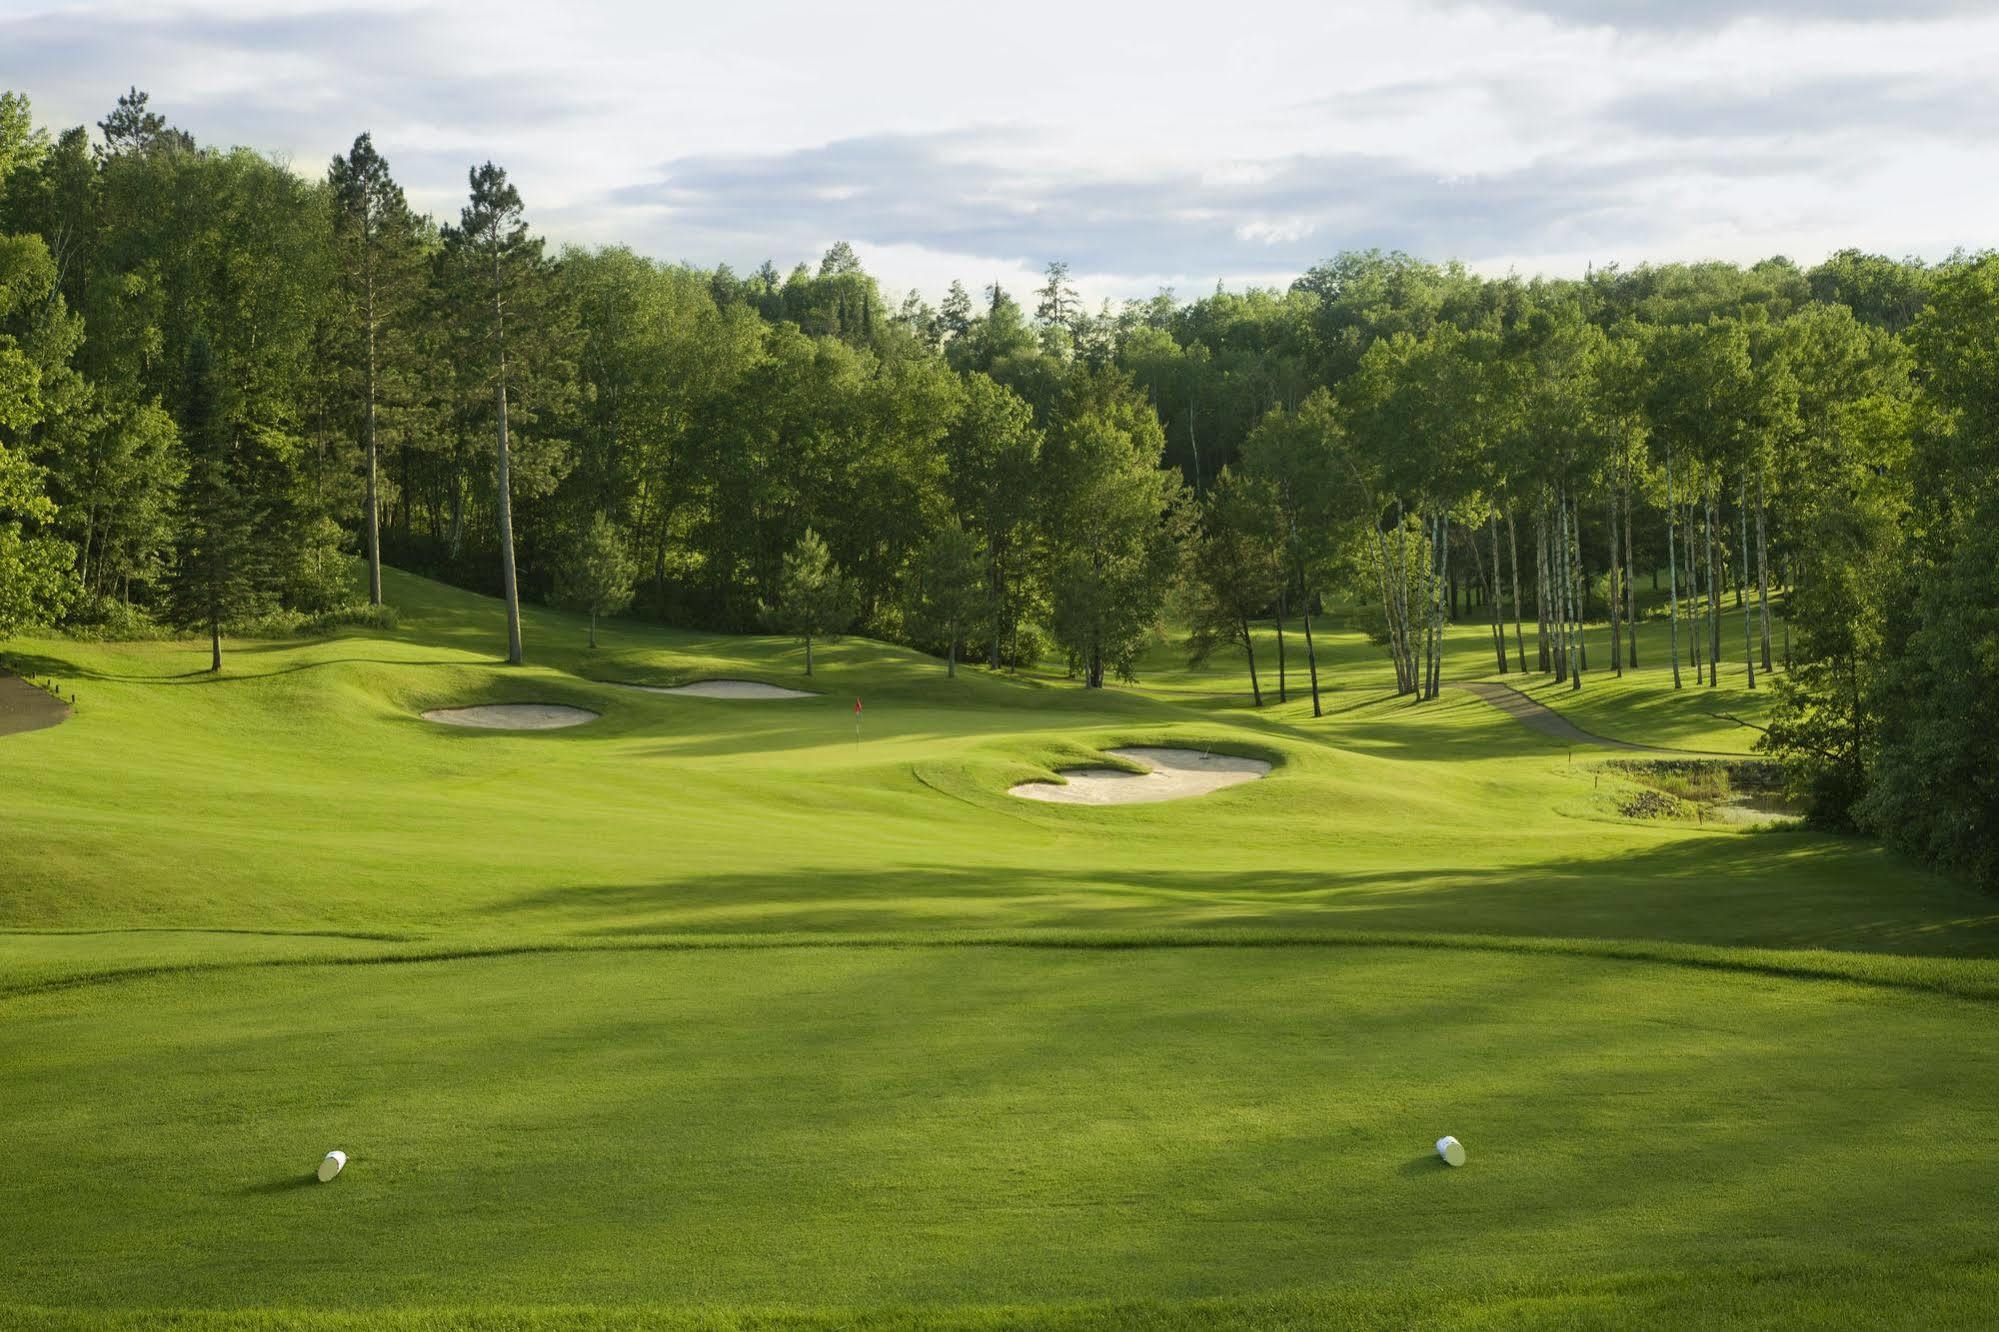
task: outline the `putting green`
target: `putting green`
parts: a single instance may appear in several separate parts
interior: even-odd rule
[[[590,652],[580,619],[528,609],[529,667],[498,666],[496,604],[392,573],[400,630],[231,646],[220,678],[206,674],[206,644],[10,642],[3,664],[76,690],[68,724],[6,738],[0,884],[0,1322],[77,1327],[175,1317],[192,1326],[727,1326],[753,1314],[807,1323],[1506,1325],[1835,1321],[1859,1303],[1933,1326],[1976,1325],[1999,1292],[1982,1210],[1998,1158],[1999,903],[1852,839],[1620,817],[1620,775],[1461,692],[1418,706],[1388,694],[1377,649],[1335,626],[1318,634],[1325,716],[1292,698],[1255,713],[1237,674],[1168,660],[1145,688],[1086,691],[1046,676],[1011,680],[858,639],[818,648],[813,697],[769,707],[704,705],[617,687],[617,679],[804,679],[797,645],[610,623]],[[1271,761],[1270,776],[1194,802],[1107,808],[1035,806],[1005,792],[1124,746],[1210,750]],[[1625,740],[1721,748],[1763,694],[1672,695],[1657,670],[1588,684],[1578,726]],[[430,708],[531,702],[601,714],[571,730],[479,733],[421,722]],[[1450,662],[1472,679],[1484,630],[1454,630]],[[1466,1169],[1440,1167],[1431,1146],[1445,1132],[1465,1141]],[[305,1182],[330,1148],[352,1159],[333,1184]]]

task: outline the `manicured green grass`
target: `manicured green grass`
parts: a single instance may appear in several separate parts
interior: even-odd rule
[[[197,644],[8,643],[4,658],[79,695],[69,723],[0,740],[0,1323],[259,1326],[1042,1325],[1598,1325],[1904,1321],[1975,1326],[1999,1294],[1983,1203],[1999,1185],[1998,902],[1851,839],[1622,819],[1619,775],[1456,691],[1421,706],[1391,697],[1381,656],[1350,630],[1321,633],[1326,716],[1301,699],[1253,712],[1233,662],[1192,671],[1162,642],[1140,688],[1088,692],[1048,675],[1009,680],[858,639],[819,648],[818,699],[748,704],[646,695],[604,683],[733,676],[803,684],[796,645],[610,624],[591,653],[576,619],[531,609],[527,669],[498,666],[493,603],[394,575],[400,630],[234,647],[218,680]],[[1005,787],[1126,742],[1203,745],[1275,761],[1272,777],[1193,802],[1093,810],[1014,801]],[[1638,673],[1586,679],[1583,704],[1531,687],[1590,730],[1715,749],[1732,728]],[[588,727],[529,735],[457,731],[416,719],[424,707],[504,700],[575,703],[604,714]],[[1491,673],[1480,626],[1453,631],[1448,678]],[[1471,1165],[1449,1172],[1428,1150],[1447,1131],[1468,1143]],[[336,1184],[306,1182],[328,1147],[353,1158]],[[1724,674],[1725,712],[1758,704]]]

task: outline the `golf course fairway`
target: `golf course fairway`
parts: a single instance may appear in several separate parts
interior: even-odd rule
[[[0,738],[0,1326],[410,1328],[1852,1325],[1983,1327],[1998,1307],[1999,902],[1858,839],[1629,814],[1628,753],[1561,743],[1461,690],[1411,705],[1363,635],[1329,626],[1317,641],[1323,715],[1314,717],[1295,640],[1286,701],[1253,710],[1234,662],[1193,670],[1163,642],[1134,686],[1090,692],[1047,672],[1011,678],[860,639],[818,645],[809,681],[798,644],[605,622],[591,651],[581,619],[526,607],[527,667],[502,667],[499,604],[390,571],[399,628],[230,645],[221,675],[207,674],[207,643],[11,640],[0,666],[77,696],[62,724]],[[1589,733],[1637,744],[1739,754],[1767,689],[1670,690],[1663,643],[1643,642],[1650,665],[1568,697],[1536,677],[1506,677]],[[1113,807],[1022,802],[1006,792],[1129,746],[1204,750],[1272,764],[1267,777],[1186,800]],[[520,703],[597,713],[588,725],[522,732],[432,725],[424,711]],[[756,681],[817,693],[784,701],[676,697],[621,686]],[[1454,630],[1446,679],[1497,679],[1484,627]],[[1442,1134],[1466,1145],[1463,1170],[1436,1160]],[[326,1185],[312,1171],[335,1148],[349,1165]]]

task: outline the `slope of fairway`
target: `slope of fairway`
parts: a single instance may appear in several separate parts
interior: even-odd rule
[[[505,668],[495,603],[392,572],[400,629],[230,646],[221,676],[206,673],[206,644],[10,642],[0,665],[60,681],[79,701],[64,726],[0,738],[0,1130],[0,1323],[170,1310],[281,1327],[315,1316],[587,1326],[734,1320],[747,1309],[844,1322],[1325,1323],[1810,1319],[1834,1290],[1961,1324],[1995,1292],[1977,1201],[1994,1188],[1999,903],[1857,840],[1624,818],[1620,775],[1457,690],[1420,706],[1391,696],[1379,652],[1352,631],[1320,632],[1325,716],[1300,697],[1252,711],[1233,663],[1192,672],[1164,644],[1143,686],[1090,692],[1048,675],[1011,679],[858,638],[819,646],[809,683],[797,644],[607,623],[591,652],[579,619],[529,607],[527,668]],[[1272,763],[1268,777],[1188,801],[1105,809],[1032,804],[1005,792],[1128,746],[1206,749]],[[1655,715],[1643,672],[1585,684],[1600,716],[1509,676],[1605,735],[1657,715],[1671,743],[1711,746],[1725,728],[1679,699]],[[424,710],[508,702],[588,709],[589,725],[534,733],[426,724]],[[659,695],[620,686],[746,679],[818,693],[774,704]],[[1468,1169],[1444,1173],[1425,1152],[1446,1131],[1472,1148]],[[353,1158],[334,1185],[303,1183],[330,1147]],[[1476,625],[1455,631],[1450,657],[1475,679]]]
[[[127,984],[16,1003],[0,1036],[12,1087],[0,1123],[18,1169],[0,1176],[0,1288],[30,1305],[374,1308],[404,1304],[755,1306],[890,1306],[1198,1298],[1337,1289],[1393,1304],[1399,1286],[1454,1299],[1608,1272],[1700,1288],[1707,1269],[1767,1261],[1856,1266],[1885,1281],[1939,1262],[1959,1266],[1958,1297],[1991,1252],[1985,1205],[1999,1181],[1999,1135],[1989,1108],[1999,1069],[1985,1004],[1646,965],[1378,948],[1044,950],[819,948],[482,960],[392,968],[310,967]],[[1447,1172],[1428,1149],[1447,1130],[1471,1146],[1470,1168]],[[309,1181],[319,1153],[338,1145],[352,1162],[335,1186]]]

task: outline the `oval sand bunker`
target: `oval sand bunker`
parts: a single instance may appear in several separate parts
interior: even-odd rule
[[[768,700],[819,697],[814,693],[754,681],[717,679],[698,681],[678,686],[626,684],[621,687],[652,693],[738,700]]]
[[[1150,771],[1140,774],[1119,770],[1095,768],[1060,770],[1066,785],[1035,781],[1013,786],[1008,794],[1042,802],[1099,805],[1160,802],[1203,795],[1220,789],[1260,779],[1269,773],[1272,764],[1261,760],[1175,748],[1132,747],[1112,749],[1107,753],[1145,765]]]
[[[447,725],[483,729],[512,730],[545,730],[577,726],[596,720],[600,714],[583,708],[553,704],[497,704],[430,710],[421,713],[423,720]]]

